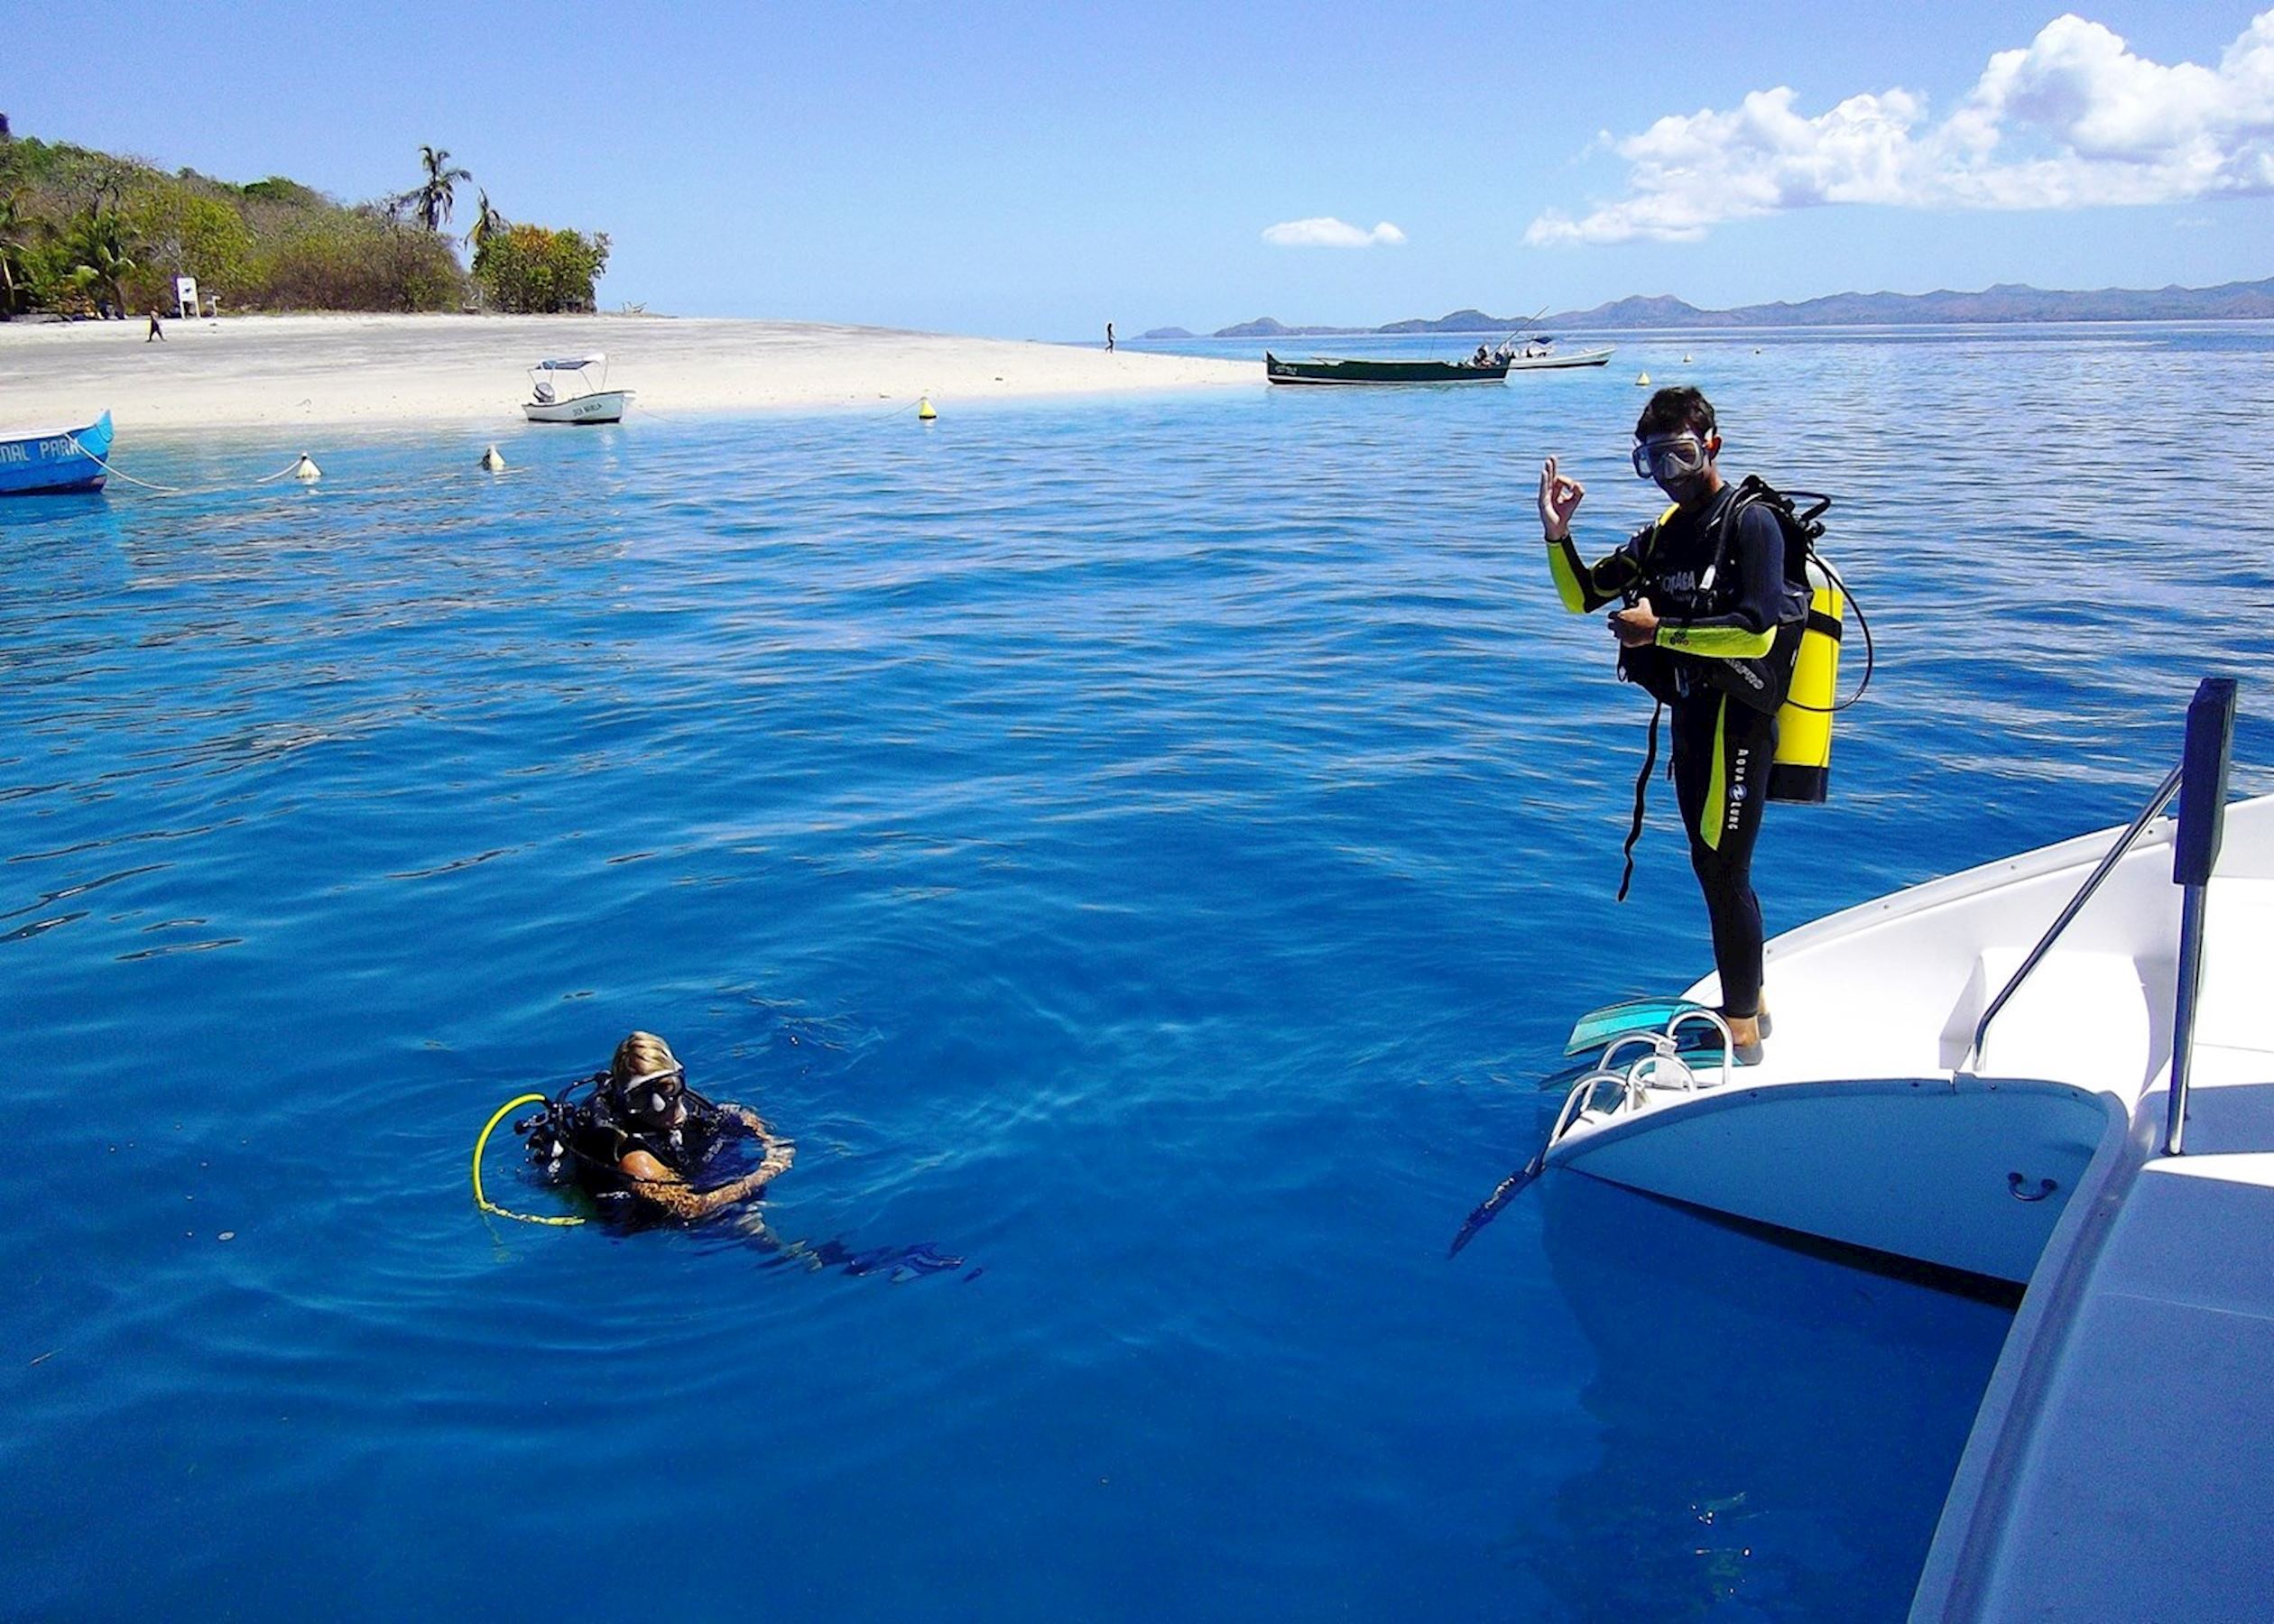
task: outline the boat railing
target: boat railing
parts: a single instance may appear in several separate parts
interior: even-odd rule
[[[2162,813],[2181,787],[2185,762],[2172,770],[2130,826],[2123,832],[1985,1009],[1974,1029],[1969,1047],[1955,1070],[1960,1074],[1970,1073],[1981,1056],[1991,1025],[2154,819]]]
[[[2203,678],[2189,706],[2182,760],[2166,777],[2141,812],[2123,832],[1984,1010],[1955,1073],[1967,1075],[1978,1062],[1991,1025],[2149,825],[2179,794],[2182,802],[2174,848],[2173,881],[2183,888],[2165,1154],[2181,1154],[2194,1024],[2201,978],[2201,953],[2207,890],[2223,835],[2237,687],[2232,678]]]

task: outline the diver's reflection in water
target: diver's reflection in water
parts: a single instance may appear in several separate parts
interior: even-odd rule
[[[1552,1270],[1599,1362],[1581,1398],[1602,1447],[1596,1464],[1560,1486],[1551,1525],[1518,1531],[1509,1552],[1579,1619],[1901,1619],[2011,1315],[2011,1305],[1803,1252],[1694,1213],[1560,1169],[1539,1184]]]
[[[896,1282],[966,1269],[967,1259],[941,1251],[929,1242],[855,1248],[837,1239],[817,1241],[782,1239],[770,1229],[762,1212],[754,1207],[742,1210],[722,1222],[721,1228],[733,1232],[746,1245],[764,1254],[770,1263],[814,1270],[839,1269],[851,1276],[883,1276]],[[976,1278],[984,1266],[971,1267],[965,1278]]]

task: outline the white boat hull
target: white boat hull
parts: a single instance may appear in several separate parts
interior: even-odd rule
[[[1947,1078],[1845,1082],[1714,1089],[1681,1109],[1647,1112],[1575,1137],[1557,1164],[1622,1186],[1784,1230],[2016,1284],[2026,1282],[2092,1158],[2110,1135],[2122,1136],[2127,1118],[2100,1096],[2064,1084]]]
[[[1509,372],[1539,370],[1553,370],[1604,365],[1613,352],[1610,346],[1597,349],[1530,357],[1515,356],[1507,363]]]
[[[528,401],[522,407],[526,419],[531,422],[590,425],[620,422],[634,391],[604,391],[550,402]]]

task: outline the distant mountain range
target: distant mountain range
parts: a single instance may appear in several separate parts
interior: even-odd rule
[[[1974,292],[1939,291],[1924,294],[1844,293],[1802,301],[1751,305],[1726,309],[1704,309],[1672,296],[1629,297],[1584,310],[1558,312],[1538,319],[1493,316],[1472,308],[1434,320],[1409,319],[1376,328],[1287,325],[1267,317],[1222,328],[1209,337],[1225,338],[1453,333],[1505,333],[1530,328],[1570,328],[1594,331],[1623,328],[1678,328],[2033,322],[2274,318],[2274,278],[2199,289],[2059,291],[2008,283]],[[1183,328],[1166,327],[1141,335],[1144,339],[1172,341],[1197,337]]]

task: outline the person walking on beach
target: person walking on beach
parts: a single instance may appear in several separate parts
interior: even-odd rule
[[[1750,871],[1774,753],[1775,713],[1752,702],[1762,687],[1781,696],[1807,614],[1807,596],[1788,576],[1785,533],[1776,516],[1760,503],[1739,503],[1716,466],[1722,443],[1713,406],[1696,388],[1676,386],[1654,393],[1636,424],[1632,460],[1638,475],[1654,481],[1673,504],[1623,545],[1591,567],[1583,563],[1570,538],[1570,524],[1585,492],[1548,457],[1540,474],[1538,500],[1551,574],[1565,608],[1585,614],[1623,601],[1608,621],[1621,650],[1621,672],[1669,708],[1676,793],[1710,921],[1724,1016],[1741,1064],[1758,1064],[1770,1024],[1762,1000],[1763,925]]]
[[[153,340],[165,341],[160,313],[154,306],[149,312],[147,330],[145,344]]]
[[[1108,354],[1114,353],[1115,346],[1114,323],[1109,320],[1105,325],[1105,349]]]

